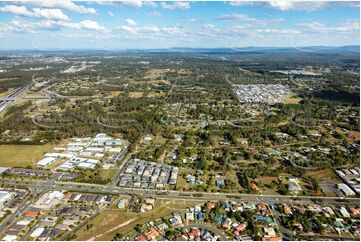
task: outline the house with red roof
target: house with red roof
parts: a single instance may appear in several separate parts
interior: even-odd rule
[[[35,218],[39,213],[40,212],[30,211],[26,213],[25,212],[24,216],[29,217]]]
[[[191,239],[200,238],[200,230],[198,229],[192,229],[192,230],[188,232],[188,237]]]

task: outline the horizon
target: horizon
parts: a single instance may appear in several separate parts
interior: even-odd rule
[[[333,48],[331,49],[340,48],[351,47],[360,48],[360,45],[333,45],[335,46],[329,45],[311,45],[307,46],[296,46],[292,47],[282,46],[247,46],[225,47],[184,47],[178,46],[180,47],[158,48],[151,48],[117,49],[109,49],[83,48],[63,48],[35,49],[37,48],[29,49],[25,49],[27,48],[21,49],[0,49],[0,52],[13,51],[36,51],[40,52],[45,51],[140,51],[163,50],[168,50],[187,49],[204,50],[208,49],[212,50],[221,49],[227,49],[237,51],[237,49],[248,49],[246,48],[253,49],[289,49],[312,48]]]
[[[187,2],[183,1],[117,1],[111,2],[61,1],[22,1],[16,2],[0,1],[0,45],[2,50],[35,49],[88,49],[111,50],[154,49],[187,48],[245,48],[252,46],[263,48],[279,47],[338,46],[359,45],[360,22],[359,2],[355,1],[342,2],[338,1],[299,2],[273,1],[254,2],[238,1],[225,2],[219,1],[206,2],[196,1]]]

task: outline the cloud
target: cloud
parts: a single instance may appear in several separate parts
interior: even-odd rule
[[[80,5],[78,5],[69,0],[45,0],[41,1],[17,1],[13,3],[25,4],[31,6],[35,6],[47,8],[56,8],[65,9],[74,12],[86,14],[95,14],[97,13],[95,9],[94,8],[90,8]]]
[[[143,1],[143,5],[147,7],[150,7],[154,8],[158,7],[158,6],[156,2],[148,1]]]
[[[110,11],[108,11],[108,15],[112,17],[115,15]]]
[[[39,23],[35,24],[36,25],[43,28],[48,28],[61,27],[75,29],[96,30],[94,31],[106,30],[105,27],[104,27],[100,25],[96,22],[92,20],[85,20],[78,22],[57,21],[50,20],[46,20]]]
[[[4,5],[6,6],[0,8],[0,12],[2,12],[13,13],[13,14],[26,16],[31,14],[25,6],[8,5]]]
[[[159,17],[163,15],[159,12],[157,11],[153,11],[146,14],[149,16],[155,17]]]
[[[25,32],[30,33],[36,33],[36,31],[33,27],[31,23],[24,22],[19,20],[13,20],[8,24],[7,29],[9,31],[13,31],[23,33]]]
[[[271,7],[284,11],[293,10],[315,11],[323,9],[327,7],[328,7],[328,3],[323,1],[311,2],[297,2],[291,1],[277,0],[273,0],[268,2]]]
[[[162,30],[157,26],[153,25],[147,25],[143,27],[142,30],[143,32],[148,33],[158,33]]]
[[[228,14],[223,14],[216,18],[217,20],[232,21],[238,21],[247,22],[248,24],[259,25],[265,25],[276,24],[284,21],[284,19],[282,18],[261,19],[256,19],[258,18],[251,17],[245,14],[235,13],[232,13]]]
[[[90,20],[84,20],[79,23],[80,28],[91,30],[104,30],[105,28],[97,23],[97,22]]]
[[[122,25],[117,27],[116,30],[122,32],[127,32],[127,33],[140,38],[145,37],[156,37],[154,36],[160,37],[163,35],[172,35],[177,34],[181,32],[181,28],[178,26],[166,27],[162,27],[162,28],[155,25],[153,25],[147,24],[149,25],[140,26]],[[148,35],[151,34],[153,35]]]
[[[175,2],[168,4],[165,2],[161,2],[160,5],[163,9],[173,10],[176,9],[181,9],[183,10],[188,9],[190,8],[190,4],[191,3],[187,2],[181,1],[183,2]]]
[[[305,28],[305,31],[307,31],[311,33],[322,34],[324,35],[329,34],[344,34],[355,33],[359,34],[360,29],[360,25],[359,20],[350,20],[350,19],[342,23],[340,23],[335,26],[328,26],[323,23],[315,21],[310,22],[306,22],[297,24],[297,25]]]
[[[256,22],[260,21],[258,19],[251,17],[247,16],[249,15],[243,14],[234,13],[230,14],[224,14],[218,17],[217,19],[220,20],[236,20],[243,21]]]
[[[246,1],[231,1],[229,2],[225,2],[228,4],[232,6],[237,6],[235,7],[241,6],[252,5],[253,3],[254,2]]]
[[[117,29],[118,30],[122,32],[129,32],[127,33],[132,34],[134,35],[138,33],[138,28],[133,27],[126,25],[120,25],[122,26],[118,26]]]
[[[128,25],[132,26],[136,26],[138,24],[132,19],[126,19],[125,21]]]
[[[166,27],[162,29],[162,31],[168,34],[172,35],[177,34],[181,32],[181,29],[177,26],[173,26],[175,27]]]
[[[0,12],[5,12],[23,16],[37,18],[51,19],[58,20],[67,20],[70,18],[62,12],[61,9],[57,9],[37,8],[33,8],[32,11],[29,10],[24,6],[8,5],[4,5],[6,6],[0,8]]]
[[[242,6],[264,6],[273,8],[284,11],[296,10],[299,11],[316,11],[336,7],[359,7],[360,5],[358,1],[304,1],[284,0],[272,0],[268,1],[235,1],[227,2],[229,5],[237,7]]]
[[[119,1],[94,1],[98,4],[114,6],[125,7],[123,8],[132,7],[136,8],[145,7],[149,7],[154,8],[158,7],[158,4],[156,2],[152,1],[131,0],[130,0],[124,0]]]
[[[269,34],[267,33],[276,34],[301,34],[302,32],[298,30],[292,29],[256,29],[255,31],[259,32],[260,33],[264,33]]]
[[[34,8],[33,11],[33,16],[39,18],[52,19],[63,20],[67,20],[69,19],[67,15],[63,14],[63,12],[59,9],[46,9]]]
[[[191,19],[187,19],[184,21],[188,24],[194,24],[202,22],[201,21],[201,20],[193,18],[189,18]]]
[[[136,7],[138,8],[143,6],[143,2],[139,0],[133,0],[131,1],[116,1],[104,2],[102,3],[114,5],[116,6],[127,7]],[[98,2],[101,3],[103,2]]]

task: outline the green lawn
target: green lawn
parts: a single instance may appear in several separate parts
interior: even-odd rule
[[[0,145],[0,166],[9,167],[25,167],[28,165],[32,165],[38,161],[43,158],[43,154],[51,151],[54,146],[49,144],[44,145]]]

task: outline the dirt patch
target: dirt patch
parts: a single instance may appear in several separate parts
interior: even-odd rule
[[[134,98],[139,98],[143,97],[144,93],[145,92],[130,92],[129,95],[129,97]]]

